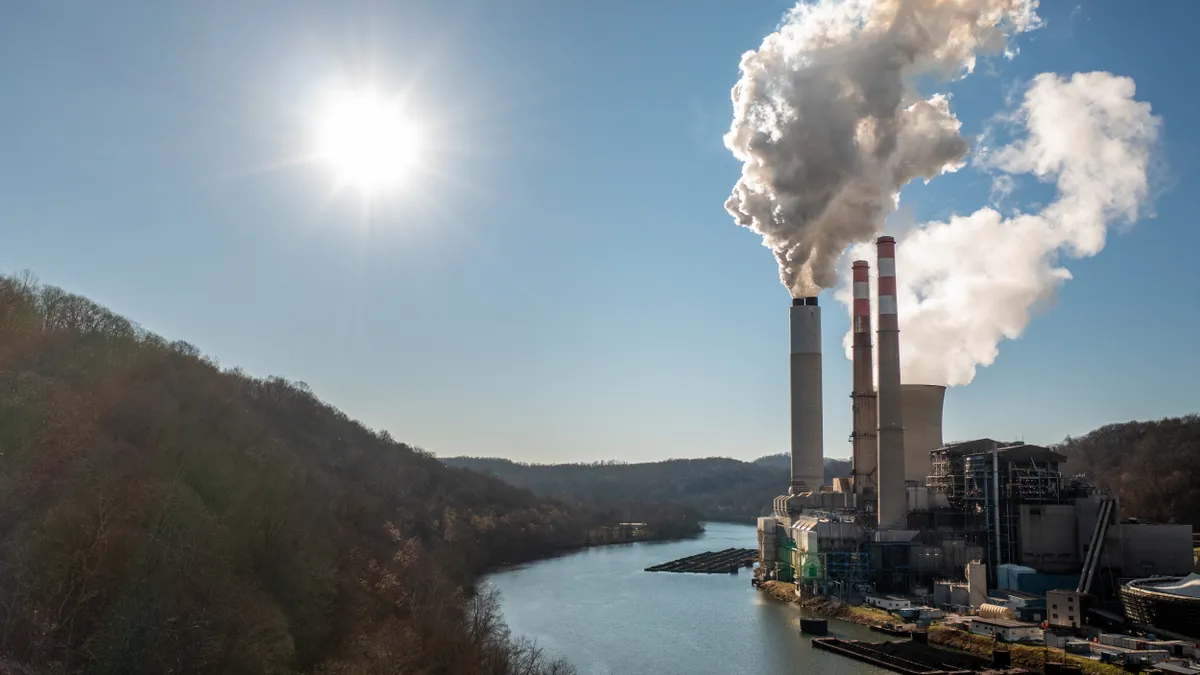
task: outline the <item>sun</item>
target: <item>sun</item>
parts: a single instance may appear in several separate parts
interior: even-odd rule
[[[340,183],[357,188],[365,195],[396,188],[405,181],[419,161],[421,152],[421,132],[398,99],[391,99],[371,90],[344,91],[330,100],[318,119],[317,144],[319,157],[333,168]]]

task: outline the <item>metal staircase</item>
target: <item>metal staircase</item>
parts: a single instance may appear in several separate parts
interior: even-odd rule
[[[1076,592],[1086,594],[1090,592],[1095,573],[1099,566],[1103,546],[1116,504],[1115,498],[1105,497],[1101,504],[1098,517],[1086,555]]]

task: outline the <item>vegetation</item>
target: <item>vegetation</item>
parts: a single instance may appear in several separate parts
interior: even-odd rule
[[[844,459],[824,457],[823,478],[824,484],[830,484],[835,477],[850,477],[852,468],[852,463],[850,459]],[[753,464],[778,470],[789,471],[791,458],[789,453],[780,453],[761,457],[753,461]]]
[[[426,453],[362,426],[314,396],[304,384],[222,370],[186,342],[167,342],[83,298],[25,278],[0,277],[0,672],[117,674],[266,673],[364,674],[369,673],[564,673],[568,666],[551,662],[532,644],[512,637],[500,621],[495,592],[471,593],[476,574],[492,565],[522,560],[585,544],[588,530],[606,522],[572,505],[550,502],[486,476],[446,466]]]
[[[1133,516],[1163,522],[1200,524],[1200,423],[1200,415],[1192,415],[1147,422],[1132,422],[1106,425],[1078,438],[1069,437],[1053,448],[1069,457],[1068,470],[1087,474],[1099,484],[1112,490],[1120,497],[1123,517]]]
[[[577,505],[600,506],[626,512],[634,512],[671,505],[684,507],[705,520],[730,521],[746,521],[768,513],[774,497],[786,490],[788,482],[788,454],[764,457],[754,462],[744,462],[728,458],[676,459],[658,462],[629,464],[617,462],[548,465],[526,464],[498,458],[455,457],[442,460],[447,464],[493,475],[513,485],[528,489],[537,494]],[[839,475],[849,475],[849,461],[826,459],[826,480]]]
[[[1013,666],[1028,669],[1035,672],[1041,672],[1048,656],[1051,662],[1066,662],[1070,664],[1080,666],[1084,675],[1125,675],[1126,671],[1120,667],[1071,654],[1067,654],[1060,649],[1020,644],[1005,644],[1010,651]],[[984,657],[990,657],[995,644],[991,638],[944,626],[937,625],[929,628],[929,643],[941,647],[950,648]]]

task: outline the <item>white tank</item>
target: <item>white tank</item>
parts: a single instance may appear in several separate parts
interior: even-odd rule
[[[981,618],[1000,618],[1014,620],[1016,619],[1013,609],[999,605],[986,603],[979,607],[978,614]]]

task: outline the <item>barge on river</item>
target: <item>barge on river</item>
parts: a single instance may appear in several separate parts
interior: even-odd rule
[[[673,561],[645,568],[646,572],[716,573],[737,573],[740,567],[752,567],[758,556],[757,549],[728,548],[720,551],[711,551],[698,554]]]
[[[1032,675],[1031,671],[1010,667],[1009,654],[1006,650],[998,650],[991,660],[969,654],[948,651],[910,640],[875,643],[852,640],[844,640],[834,637],[820,637],[811,639],[814,648],[832,652],[904,675],[974,675],[982,673],[1012,675]]]

